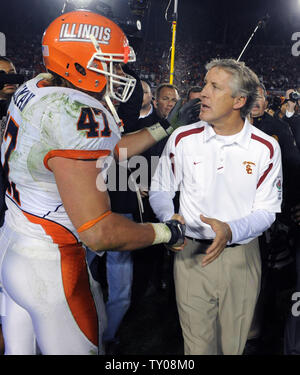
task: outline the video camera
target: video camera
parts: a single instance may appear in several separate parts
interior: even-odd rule
[[[287,101],[291,101],[295,103],[297,103],[297,102],[300,98],[300,93],[296,91],[292,92],[289,95],[289,99],[285,100]]]
[[[0,71],[0,90],[2,90],[5,84],[22,84],[24,81],[24,76],[20,74],[7,74],[5,71],[1,70]]]

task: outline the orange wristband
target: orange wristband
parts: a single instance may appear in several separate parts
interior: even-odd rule
[[[80,226],[77,230],[78,233],[80,233],[90,228],[107,216],[113,212],[109,210],[110,211],[107,211],[103,214],[97,218],[89,221]]]

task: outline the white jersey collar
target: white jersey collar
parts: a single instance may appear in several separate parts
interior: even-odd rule
[[[249,147],[249,143],[251,138],[251,125],[249,122],[247,118],[246,118],[242,129],[240,132],[232,136],[230,136],[230,141],[231,139],[233,144],[234,143],[238,144],[247,149]],[[217,137],[217,135],[211,125],[205,122],[202,122],[205,128],[204,131],[204,142],[208,142],[210,139],[215,138]],[[228,137],[224,136],[224,140]],[[220,139],[222,136],[219,137]],[[231,142],[227,143],[230,144]]]

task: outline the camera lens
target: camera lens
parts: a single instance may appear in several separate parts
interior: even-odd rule
[[[289,96],[289,100],[295,102],[297,102],[300,98],[300,93],[299,93],[295,91],[293,92],[291,92]]]

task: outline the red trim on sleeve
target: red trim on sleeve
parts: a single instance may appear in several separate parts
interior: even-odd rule
[[[44,164],[45,168],[51,171],[51,170],[48,165],[48,160],[56,156],[58,157],[62,157],[70,159],[78,159],[83,160],[88,159],[95,160],[99,158],[100,157],[107,156],[110,154],[110,150],[93,150],[89,151],[81,150],[51,150],[45,155],[44,160]]]
[[[254,134],[251,134],[251,138],[258,141],[262,143],[268,147],[270,151],[270,160],[273,157],[274,153],[274,149],[272,144],[268,141],[263,138],[260,137]]]
[[[197,128],[188,130],[181,133],[177,135],[176,139],[175,140],[175,147],[176,147],[180,140],[185,137],[193,134],[201,133],[204,129],[204,127],[200,127],[202,128]]]
[[[273,164],[272,162],[264,173],[259,180],[257,186],[257,190],[258,188],[262,183],[264,181],[268,174],[271,170],[273,166]]]
[[[170,152],[169,157],[171,160],[171,166],[173,174],[175,175],[175,168],[174,155],[175,154],[171,153]]]
[[[274,154],[274,150],[273,146],[270,142],[265,139],[254,134],[251,134],[251,138],[262,143],[269,148],[270,154],[270,158],[271,160]],[[257,184],[257,190],[259,187],[263,182],[271,170],[273,166],[273,162],[272,164],[271,162],[269,166],[260,178]]]

